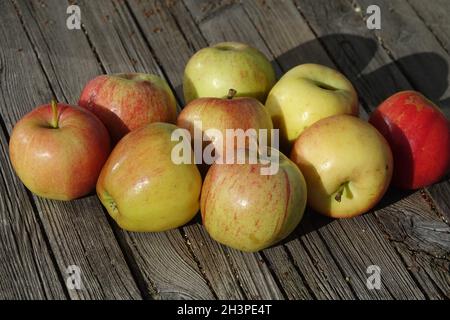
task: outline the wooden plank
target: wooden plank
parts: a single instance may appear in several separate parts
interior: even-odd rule
[[[183,299],[211,299],[215,298],[214,290],[209,288],[199,269],[198,263],[194,260],[190,249],[180,236],[181,234],[179,230],[171,230],[161,234],[151,233],[125,233],[125,239],[131,247],[136,262],[147,281],[153,281],[151,289],[149,288],[151,296],[155,299],[163,299],[165,300],[174,299],[178,300]]]
[[[128,4],[151,48],[157,59],[163,67],[173,87],[177,88],[177,95],[182,101],[182,78],[185,65],[194,52],[207,44],[193,22],[188,20],[186,9],[181,1],[168,2],[156,1],[141,2],[137,1],[129,1]],[[216,252],[216,245],[203,228],[195,224],[191,224],[183,229],[186,235],[187,240],[208,280],[219,299],[247,297],[248,298],[279,299],[284,297],[277,285],[276,280],[268,268],[260,266],[259,260],[256,256],[246,260],[241,252],[232,256],[226,248]],[[221,283],[217,278],[219,273],[223,279],[228,279],[227,283]],[[213,264],[210,258],[217,256]],[[233,264],[239,267],[233,269]],[[182,25],[183,31],[178,27]],[[152,32],[158,28],[158,32]]]
[[[202,267],[202,269],[205,275],[209,280],[219,299],[231,299],[229,300],[243,299],[246,297],[238,281],[234,275],[235,273],[227,258],[224,248],[216,242],[210,240],[208,235],[202,230],[203,227],[199,224],[193,224],[193,225],[185,229],[185,235],[192,250]]]
[[[303,15],[308,18],[309,25],[317,35],[328,52],[337,52],[333,57],[336,64],[350,76],[366,105],[371,109],[375,108],[380,101],[386,98],[389,89],[385,84],[390,81],[392,85],[390,90],[395,91],[411,88],[408,81],[393,62],[385,50],[377,50],[369,64],[363,71],[351,67],[355,65],[364,65],[359,60],[366,60],[366,56],[360,56],[358,52],[364,53],[369,51],[367,41],[344,41],[351,35],[357,34],[365,37],[375,43],[379,40],[369,31],[359,13],[362,8],[356,10],[347,1],[321,2],[307,0],[295,2]],[[409,270],[419,284],[431,283],[434,272],[434,265],[424,265],[425,272],[418,272],[414,269]],[[396,245],[396,249],[406,262],[405,256],[412,257],[410,252],[401,247]],[[424,288],[429,298],[442,298],[442,293],[429,291]],[[340,49],[339,43],[346,43],[349,47],[349,54]],[[437,224],[440,219],[434,212],[426,211]],[[389,218],[389,214],[384,215],[377,215],[380,223]],[[416,197],[417,206],[422,206],[424,201]],[[386,205],[397,200],[389,200],[389,195],[385,200]],[[336,25],[343,34],[335,34]],[[372,86],[371,83],[378,83],[380,86]],[[391,191],[390,195],[393,195],[395,191]],[[426,256],[430,254],[421,252]],[[370,89],[377,88],[377,90]]]
[[[200,0],[196,1],[191,1],[187,2],[188,7],[190,12],[194,13],[193,16],[194,19],[197,24],[200,24],[206,20],[218,15],[221,15],[223,11],[224,11],[235,5],[239,5],[242,1],[238,0],[217,0],[213,1],[205,0]]]
[[[433,34],[448,53],[450,52],[450,25],[448,21],[448,12],[450,12],[450,2],[446,0],[433,0],[432,4],[423,1],[417,0],[409,0],[408,2],[412,7],[417,15],[431,31]]]
[[[444,221],[445,222],[450,225],[450,201],[449,197],[450,193],[450,182],[447,178],[447,180],[437,183],[427,188],[426,190],[433,199],[433,204],[437,208],[438,212],[441,216]]]
[[[43,299],[67,299],[63,285],[58,277],[58,272],[54,263],[51,252],[45,240],[45,235],[40,225],[32,204],[24,187],[14,174],[9,162],[8,151],[8,138],[0,131],[0,178],[0,253],[1,257],[0,264],[0,299],[4,300]],[[0,75],[3,80],[5,75],[9,75],[17,60],[17,46],[8,47],[8,52],[0,49],[0,61],[6,62],[4,71]],[[6,105],[9,101],[1,93],[0,97],[2,105]],[[9,16],[2,15],[3,21],[10,21]],[[0,93],[5,89],[0,80]],[[0,35],[4,35],[4,29],[0,27]]]
[[[191,23],[186,23],[181,27],[186,29],[182,32],[177,22],[172,15],[180,5],[180,1],[147,1],[131,0],[126,3],[135,19],[138,26],[152,50],[159,65],[163,67],[168,79],[175,90],[179,101],[183,101],[182,84],[183,74],[185,65],[192,54],[206,44],[199,34],[192,29],[196,26]]]
[[[298,240],[292,240],[286,243],[289,254],[297,266],[304,278],[306,283],[316,298],[321,300],[356,299],[357,295],[346,280],[345,275],[330,251],[327,244],[322,239],[319,230],[325,225],[329,223],[329,220],[317,218],[317,214],[308,209],[297,231],[293,234],[293,238]],[[320,223],[313,223],[315,219],[319,219]]]
[[[141,235],[123,232],[112,223],[114,230],[124,250],[133,272],[145,296],[160,299],[175,298],[209,298],[213,296],[201,274],[180,233],[176,230],[171,233],[149,234]],[[102,67],[108,72],[124,72],[141,71],[152,72],[162,75],[147,46],[140,36],[138,30],[132,28],[133,22],[124,5],[115,7],[112,2],[79,2],[80,7],[83,13],[85,28],[89,35],[89,41],[81,30],[77,34],[77,42],[73,43],[74,47],[66,50],[78,50],[83,58],[92,64],[89,72],[80,72],[80,76],[85,78],[80,80],[82,86],[91,78],[102,73]],[[47,8],[51,8],[52,12],[39,9],[36,13],[36,21],[46,21],[55,12],[64,13],[68,4],[58,1],[47,1]],[[36,39],[36,43],[50,43],[51,47],[62,48],[54,41],[55,30],[40,30],[43,39]],[[59,41],[66,42],[73,41],[73,31],[62,30],[58,35]],[[81,89],[68,85],[66,89],[76,102]],[[105,213],[101,210],[97,198],[91,197],[99,215],[104,217]],[[44,66],[51,70],[51,65],[58,65],[51,55],[48,61],[44,61]],[[58,83],[64,75],[62,70],[56,69],[54,77]],[[63,51],[57,51],[57,55],[67,64],[69,60]],[[90,40],[101,64],[100,66],[89,45]],[[77,64],[72,64],[66,68],[77,68]],[[38,52],[45,52],[45,48],[38,48]],[[42,26],[36,25],[36,29]],[[108,37],[103,36],[107,33]]]
[[[90,59],[88,53],[83,51],[78,45],[84,34],[70,33],[69,40],[65,40],[60,34],[69,33],[65,26],[65,10],[59,11],[43,2],[22,2],[18,4],[21,18],[26,22],[27,34],[22,27],[16,11],[9,1],[2,1],[2,12],[10,17],[8,27],[14,29],[15,33],[7,32],[2,41],[6,41],[6,48],[20,46],[27,54],[16,52],[13,77],[16,86],[6,88],[3,94],[8,103],[2,104],[2,113],[5,118],[6,126],[9,132],[17,120],[36,105],[48,102],[52,94],[47,78],[51,78],[50,84],[54,86],[57,98],[63,102],[65,95],[71,98],[70,103],[77,95],[75,91],[80,89],[79,81],[84,83],[83,77],[89,77],[99,69],[95,67],[95,58]],[[81,271],[82,290],[70,290],[69,294],[71,299],[139,299],[141,296],[112,231],[98,201],[93,196],[71,202],[50,201],[34,197],[38,211],[55,257],[62,279],[67,277],[66,270],[69,265],[78,265]],[[45,74],[40,67],[40,62],[43,63]],[[47,33],[52,37],[42,38]],[[56,60],[49,66],[52,57]],[[32,41],[32,46],[28,43],[28,38]],[[49,20],[50,16],[57,20]],[[18,94],[18,87],[22,94]],[[40,60],[36,59],[36,53]]]
[[[409,197],[405,198],[382,210],[376,212],[385,230],[388,234],[402,256],[409,269],[414,270],[414,273],[418,274],[417,278],[422,288],[424,288],[428,296],[437,299],[450,299],[450,226],[443,221],[435,219],[432,209],[429,205],[422,200],[422,196],[420,190]],[[430,273],[430,266],[432,270]]]

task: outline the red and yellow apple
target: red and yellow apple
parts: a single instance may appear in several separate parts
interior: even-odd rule
[[[255,98],[264,103],[268,93],[275,82],[275,72],[270,62],[260,51],[245,44],[234,42],[224,42],[199,50],[187,63],[184,74],[183,84],[184,96],[186,104],[200,97],[214,97],[221,98],[226,97],[229,88],[233,88],[237,90],[238,96]]]
[[[395,167],[392,181],[395,186],[405,189],[416,189],[424,187],[439,181],[449,170],[450,166],[450,122],[437,106],[418,92],[412,91],[404,91],[391,96],[380,105],[371,116],[370,123],[376,127],[387,140],[392,148]]]
[[[275,149],[270,149],[271,156],[278,152],[278,160],[269,161],[279,161],[278,171],[271,175],[262,175],[260,170],[268,164],[259,161],[255,164],[250,164],[248,157],[244,164],[213,164],[207,174],[201,194],[201,209],[203,224],[212,238],[221,243],[236,249],[253,252],[266,248],[286,238],[296,227],[302,218],[306,204],[307,194],[306,185],[302,174],[293,162]]]
[[[259,129],[267,130],[267,141],[264,141],[265,145],[270,145],[271,131],[273,128],[272,121],[267,111],[259,101],[253,98],[243,97],[234,97],[236,90],[230,89],[227,98],[200,98],[195,100],[190,103],[183,109],[178,118],[177,123],[179,127],[187,129],[190,133],[191,137],[195,137],[196,122],[202,125],[196,129],[203,131],[202,134],[207,136],[208,130],[213,129],[219,130],[223,139],[219,142],[215,137],[208,137],[216,147],[216,151],[226,156],[225,152],[231,146],[234,150],[238,145],[240,137],[245,144],[241,147],[248,147],[250,136],[245,136],[248,129],[254,129],[254,133],[258,134],[255,141],[256,142],[259,136]],[[239,132],[235,132],[236,136],[230,141],[234,146],[227,145],[227,130],[234,130],[241,129],[242,137],[239,136]]]
[[[275,128],[280,129],[280,137],[283,148],[289,150],[294,142],[304,130],[320,119],[335,115],[341,114],[358,115],[359,111],[357,94],[351,82],[342,74],[336,70],[325,66],[314,64],[304,64],[296,67],[287,72],[275,85],[270,92],[266,102],[266,106],[272,118],[273,122]]]
[[[140,128],[127,134],[115,147],[102,170],[97,185],[97,194],[107,211],[120,227],[129,231],[152,232],[163,231],[179,227],[192,219],[198,211],[201,187],[202,183],[200,174],[195,164],[175,164],[171,156],[172,150],[176,143],[171,140],[172,134],[177,128],[174,124],[160,123],[153,123]]]
[[[304,175],[308,189],[308,205],[321,214],[335,218],[349,218],[365,213],[375,206],[386,192],[391,180],[393,168],[392,154],[389,145],[382,135],[370,124],[358,118],[347,115],[337,115],[320,120],[304,131],[297,140],[292,149],[291,160],[296,163]]]
[[[81,108],[64,104],[57,104],[53,100],[52,104],[39,106],[25,116],[15,125],[10,139],[9,150],[12,166],[23,183],[30,191],[41,197],[58,200],[70,200],[84,196],[94,190],[100,171],[110,152],[110,140],[107,130],[100,120],[90,112]]]
[[[164,122],[175,123],[177,114],[176,101],[174,96],[166,81],[157,75],[138,73],[132,73],[128,74],[102,75],[95,78],[88,83],[83,90],[78,104],[82,107],[86,108],[98,116],[106,126],[111,136],[114,143],[116,143],[126,134],[131,131],[153,122]]]

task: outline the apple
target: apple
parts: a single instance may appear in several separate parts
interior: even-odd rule
[[[117,144],[102,170],[97,185],[97,192],[98,196],[108,212],[121,228],[129,231],[148,232],[159,232],[179,227],[191,220],[198,211],[200,194],[202,182],[199,172],[195,164],[176,164],[172,161],[171,152],[176,143],[170,140],[172,133],[177,129],[176,125],[165,123],[152,123],[129,133]]]
[[[270,62],[260,51],[245,44],[236,42],[222,42],[210,47],[204,48],[197,52],[188,62],[185,69],[183,82],[184,98],[186,104],[197,98],[204,97],[213,97],[222,98],[226,96],[229,88],[233,88],[237,90],[239,96],[253,97],[264,103],[267,95],[275,82],[275,72]]]
[[[131,131],[150,123],[157,122],[164,122],[175,123],[177,114],[176,100],[170,88],[165,80],[156,75],[139,73],[131,73],[127,74],[101,75],[88,82],[82,92],[78,104],[82,107],[86,108],[98,116],[106,126],[115,145],[125,134]]]
[[[358,115],[359,111],[357,94],[351,82],[343,75],[339,72],[331,68],[316,64],[304,64],[293,68],[284,75],[275,85],[269,93],[266,103],[266,107],[271,115],[273,121],[274,127],[280,129],[280,135],[281,143],[284,149],[289,150],[295,141],[303,131],[317,121],[330,116],[341,114]]]
[[[404,91],[393,95],[383,102],[371,115],[369,122],[375,126],[388,141],[393,151],[394,161],[393,185],[405,189],[418,189],[432,184],[440,180],[448,171],[450,167],[450,123],[438,107],[420,93],[413,91]]]
[[[261,168],[267,166],[261,161],[252,165],[248,160],[243,164],[213,164],[207,174],[201,194],[201,211],[203,224],[212,238],[221,243],[233,248],[244,251],[255,252],[271,246],[287,237],[296,227],[302,219],[306,204],[307,192],[305,181],[301,172],[292,161],[275,149],[269,148],[271,154],[278,153],[278,169],[275,174],[267,175],[261,175]]]
[[[291,156],[291,160],[296,163],[304,175],[308,189],[308,205],[321,214],[335,218],[349,218],[365,213],[375,206],[386,192],[391,180],[393,168],[393,162],[391,150],[386,140],[372,125],[358,118],[347,115],[337,115],[320,120],[304,131],[294,144]]]
[[[41,197],[57,200],[72,200],[86,195],[94,190],[100,171],[110,152],[110,140],[107,130],[100,120],[90,112],[82,108],[52,101],[51,104],[40,106],[24,116],[15,126],[10,139],[9,150],[11,163],[19,178],[30,191]]]
[[[202,136],[207,136],[208,130],[213,129],[219,130],[221,134],[220,148],[217,140],[213,139],[217,137],[208,137],[215,145],[216,152],[221,152],[226,157],[226,150],[230,147],[237,148],[240,135],[236,131],[236,138],[232,139],[233,146],[227,146],[227,131],[231,130],[242,129],[242,138],[246,138],[244,147],[249,147],[249,136],[244,136],[248,129],[254,129],[257,135],[261,129],[267,130],[267,141],[264,141],[265,145],[270,144],[270,135],[273,128],[272,121],[267,111],[259,101],[253,98],[245,97],[235,98],[236,90],[230,88],[227,98],[198,98],[187,105],[181,112],[177,120],[177,125],[188,130],[192,138],[195,138],[196,120],[199,125],[197,129],[201,130]],[[258,135],[255,140],[256,143]]]

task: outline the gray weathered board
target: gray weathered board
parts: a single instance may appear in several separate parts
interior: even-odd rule
[[[182,75],[186,61],[200,48],[222,41],[242,41],[255,46],[270,58],[279,76],[294,66],[306,62],[321,63],[338,69],[350,78],[359,92],[361,115],[365,118],[385,98],[396,91],[413,88],[423,92],[450,114],[449,56],[450,44],[450,24],[445,14],[450,8],[448,1],[326,0],[216,0],[175,0],[157,1],[135,0],[66,1],[56,0],[2,0],[0,4],[0,270],[0,299],[425,299],[450,299],[450,179],[446,179],[426,189],[407,193],[392,189],[373,211],[352,220],[329,220],[308,210],[302,223],[287,241],[258,253],[244,253],[219,245],[208,236],[198,219],[184,227],[165,233],[131,233],[120,230],[108,216],[94,195],[69,203],[44,200],[33,195],[23,186],[14,173],[8,159],[8,140],[14,124],[35,106],[46,103],[55,95],[59,101],[75,104],[85,83],[99,73],[144,72],[159,74],[167,79],[176,94],[179,107],[183,108]],[[66,27],[67,7],[75,3],[81,8],[82,30],[70,30]],[[72,265],[81,267],[82,290],[72,290],[66,286],[67,268]],[[366,8],[372,4],[381,7],[381,30],[368,30]],[[381,267],[381,290],[370,290],[366,284],[370,264]]]

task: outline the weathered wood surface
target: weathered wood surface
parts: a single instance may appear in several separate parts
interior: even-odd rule
[[[413,0],[393,2],[384,1],[250,0],[177,0],[161,1],[125,0],[78,1],[82,14],[83,30],[68,30],[65,26],[69,2],[54,0],[6,1],[0,2],[0,36],[0,111],[2,128],[0,216],[2,220],[0,240],[0,298],[141,299],[399,299],[450,299],[450,226],[450,182],[446,180],[424,190],[409,194],[391,190],[373,212],[352,220],[333,221],[308,211],[301,225],[287,241],[259,253],[249,254],[227,248],[213,241],[197,219],[180,229],[158,234],[138,234],[121,231],[108,216],[94,195],[71,203],[62,203],[40,199],[29,194],[14,174],[8,162],[7,140],[15,122],[35,105],[47,103],[53,94],[60,100],[75,104],[84,83],[99,73],[146,72],[159,74],[168,80],[182,108],[182,77],[185,64],[194,52],[212,43],[227,40],[247,42],[263,51],[272,61],[278,76],[299,63],[314,62],[338,68],[352,80],[360,95],[361,113],[364,118],[387,96],[401,89],[418,88],[447,110],[450,91],[448,81],[448,23],[442,13],[449,5],[441,0],[432,5]],[[382,30],[368,31],[364,19],[365,7],[377,3],[382,9]],[[72,263],[82,268],[83,291],[66,290],[66,267]],[[382,273],[382,290],[369,290],[366,285],[368,265],[379,265]]]

